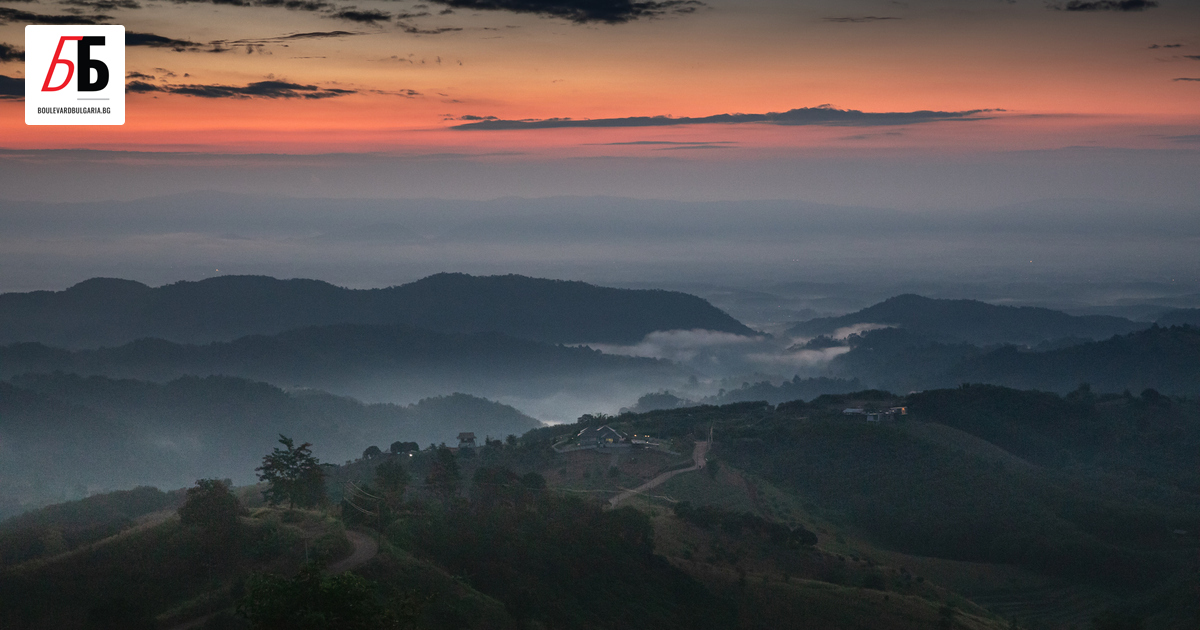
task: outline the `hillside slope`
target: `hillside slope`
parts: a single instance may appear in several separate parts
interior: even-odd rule
[[[1066,393],[1084,382],[1099,392],[1120,392],[1126,390],[1137,393],[1149,388],[1165,394],[1194,396],[1200,393],[1200,328],[1185,326],[1167,328],[1157,327],[1109,339],[1045,352],[1022,352],[1011,346],[966,359],[949,371],[948,381],[989,383],[1018,388],[1034,388]]]
[[[394,441],[454,444],[459,431],[500,438],[541,426],[539,422],[506,405],[462,394],[426,399],[412,405],[372,404],[310,390],[289,393],[268,384],[227,377],[185,377],[164,384],[141,381],[54,374],[21,376],[12,383],[0,382],[0,518],[53,501],[94,491],[150,484],[170,488],[185,486],[201,477],[232,478],[241,483],[254,482],[253,470],[281,433],[314,444],[314,452],[323,460],[337,463],[360,456],[369,445],[387,450]]]

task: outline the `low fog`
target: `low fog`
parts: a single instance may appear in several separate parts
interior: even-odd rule
[[[1083,200],[1054,200],[973,211],[921,211],[825,205],[786,201],[685,202],[604,197],[512,198],[484,201],[301,199],[199,193],[121,202],[71,203],[0,202],[0,291],[60,290],[90,277],[119,277],[156,285],[230,274],[319,279],[351,288],[390,287],[443,271],[572,279],[616,287],[674,289],[702,296],[762,334],[753,337],[701,331],[662,331],[629,346],[587,344],[606,353],[667,359],[680,365],[680,374],[655,380],[617,379],[515,389],[477,380],[361,381],[334,391],[370,402],[408,403],[459,390],[508,403],[546,422],[569,422],[583,412],[616,412],[647,392],[668,389],[694,399],[712,395],[726,383],[824,375],[824,367],[847,347],[804,348],[805,340],[782,333],[793,322],[851,312],[900,293],[985,300],[997,304],[1046,306],[1077,314],[1110,314],[1148,322],[1168,309],[1200,306],[1200,213],[1191,208]],[[867,330],[838,330],[837,338]]]
[[[679,202],[600,197],[502,199],[490,201],[290,199],[199,193],[126,202],[64,204],[0,201],[0,291],[60,290],[92,276],[119,277],[156,285],[228,274],[315,278],[352,288],[387,287],[448,270],[487,275],[510,273],[586,281],[613,286],[675,288],[704,296],[751,326],[766,330],[795,320],[850,311],[901,292],[1073,309],[1129,307],[1168,299],[1164,306],[1191,306],[1200,290],[1200,213],[1195,208],[1080,200],[1046,201],[984,210],[928,212],[781,202]]]

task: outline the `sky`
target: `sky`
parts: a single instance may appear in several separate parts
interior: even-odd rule
[[[672,199],[787,199],[894,207],[989,205],[1063,196],[1194,204],[1200,135],[1200,3],[1181,0],[703,0],[437,0],[0,0],[0,198],[53,200],[118,199],[199,189],[289,195],[473,198],[613,193]],[[26,127],[22,114],[24,25],[63,22],[123,24],[127,32],[127,123],[119,127]]]

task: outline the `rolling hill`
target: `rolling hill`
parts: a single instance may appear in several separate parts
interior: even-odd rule
[[[35,512],[0,525],[0,573],[0,620],[15,628],[88,628],[100,614],[168,627],[224,609],[221,627],[245,627],[233,614],[235,601],[259,594],[240,586],[239,577],[261,569],[293,576],[304,554],[304,538],[321,557],[336,549],[342,526],[362,528],[380,542],[378,556],[355,570],[383,601],[403,607],[406,593],[424,601],[419,627],[738,628],[1068,628],[1123,619],[1147,630],[1187,627],[1198,611],[1193,592],[1200,513],[1197,502],[1197,401],[1074,392],[1071,396],[973,386],[897,397],[877,390],[825,396],[808,403],[742,403],[580,419],[580,423],[537,428],[518,439],[454,453],[436,448],[382,462],[401,465],[411,478],[406,490],[376,500],[397,510],[390,522],[377,523],[343,503],[351,481],[372,497],[379,460],[361,460],[326,469],[330,504],[316,511],[262,508],[258,487],[237,492],[253,512],[238,520],[237,535],[216,549],[202,547],[204,530],[181,524],[170,511],[184,497],[141,488]],[[603,425],[654,437],[673,448],[559,452],[551,446],[585,426]],[[616,509],[604,509],[605,498],[691,460],[685,453],[712,434],[707,466],[678,476]],[[75,390],[64,405],[95,401],[96,395],[59,377],[26,377],[19,398]],[[845,406],[909,406],[909,415],[878,423],[841,413]],[[448,488],[428,481],[436,472],[459,480]],[[134,602],[117,599],[134,590],[147,595]],[[596,613],[590,601],[616,602]],[[145,384],[122,383],[133,392]]]
[[[1195,327],[1200,327],[1200,309],[1178,309],[1166,313],[1157,319],[1156,323],[1160,326],[1168,326],[1189,325]]]
[[[608,355],[585,347],[566,347],[511,337],[500,333],[445,333],[403,326],[339,325],[297,329],[274,335],[253,335],[226,342],[192,345],[146,338],[117,347],[70,351],[33,343],[13,344],[0,348],[0,379],[28,372],[62,372],[162,381],[186,375],[227,375],[268,382],[284,387],[313,387],[369,400],[389,401],[412,400],[456,390],[484,395],[526,394],[537,395],[576,385],[595,389],[629,380],[648,383],[681,375],[679,368],[660,360]]]
[[[839,329],[864,324],[874,324],[900,327],[934,340],[946,342],[964,342],[982,345],[1001,343],[1030,344],[1065,338],[1101,339],[1142,329],[1147,325],[1122,318],[1109,316],[1073,316],[1046,308],[998,306],[974,300],[933,299],[907,293],[856,312],[836,317],[819,318],[799,323],[788,329],[787,334],[812,337],[832,334]]]
[[[680,292],[607,288],[574,281],[546,280],[515,275],[479,277],[445,272],[405,285],[366,290],[346,289],[316,280],[283,280],[261,276],[226,276],[153,288],[134,281],[95,277],[59,292],[41,291],[0,295],[0,343],[39,342],[76,349],[118,345],[149,336],[187,344],[226,341],[253,334],[274,334],[297,328],[338,324],[403,325],[457,333],[500,332],[512,336],[552,343],[632,343],[657,330],[704,329],[752,335],[752,330],[700,298]]]
[[[202,477],[232,478],[243,484],[254,481],[253,470],[281,433],[314,444],[314,451],[324,460],[338,462],[357,457],[370,445],[386,450],[394,441],[414,441],[422,445],[453,441],[461,430],[499,438],[541,426],[538,421],[506,405],[462,394],[430,398],[411,405],[370,404],[313,390],[287,392],[268,384],[227,377],[184,377],[164,383],[58,373],[25,375],[0,385],[0,517],[64,497],[85,495],[91,491],[149,484],[170,488],[185,486]]]
[[[1019,388],[1033,388],[1067,393],[1084,382],[1099,392],[1141,392],[1146,389],[1153,389],[1165,394],[1194,396],[1200,393],[1200,328],[1188,326],[1156,327],[1104,340],[1043,352],[1023,352],[1011,346],[965,359],[947,372],[949,382],[989,383]]]

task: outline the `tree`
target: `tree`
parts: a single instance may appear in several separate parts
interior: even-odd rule
[[[269,483],[271,487],[263,493],[266,500],[272,505],[277,505],[286,500],[291,508],[298,506],[305,507],[316,506],[325,500],[324,474],[318,459],[311,454],[311,443],[304,443],[297,447],[291,438],[280,435],[280,442],[286,449],[275,448],[272,453],[264,457],[262,466],[256,468],[260,480]]]
[[[545,479],[541,474],[534,472],[530,472],[521,477],[521,482],[523,486],[535,491],[540,491],[546,489],[546,483]]]
[[[419,445],[415,442],[409,442],[395,441],[390,445],[389,450],[392,454],[398,455],[406,452],[415,451],[419,451],[420,449]]]
[[[382,455],[381,449],[377,446],[372,445],[365,449],[362,455],[362,460],[368,460],[373,459]]]
[[[246,511],[236,497],[230,492],[229,487],[225,482],[214,479],[201,479],[196,481],[195,486],[187,490],[186,502],[178,510],[181,523],[186,526],[195,526],[200,528],[207,538],[217,541],[226,540],[236,529],[238,516]]]
[[[257,574],[246,581],[246,596],[236,604],[238,613],[248,619],[256,630],[370,630],[401,627],[401,621],[408,621],[415,616],[413,610],[392,611],[381,605],[374,593],[374,584],[352,573],[345,573],[334,576],[322,576],[317,566],[309,564],[293,579],[267,574]]]
[[[425,481],[430,490],[445,500],[457,494],[460,480],[459,468],[452,451],[443,444],[434,451],[428,474]]]
[[[473,477],[473,484],[470,490],[471,500],[475,506],[484,509],[491,509],[501,505],[514,506],[519,502],[522,493],[518,475],[508,468],[502,467],[482,467],[477,469]]]
[[[402,495],[410,481],[410,476],[398,459],[390,458],[375,468],[376,484],[387,494]]]

